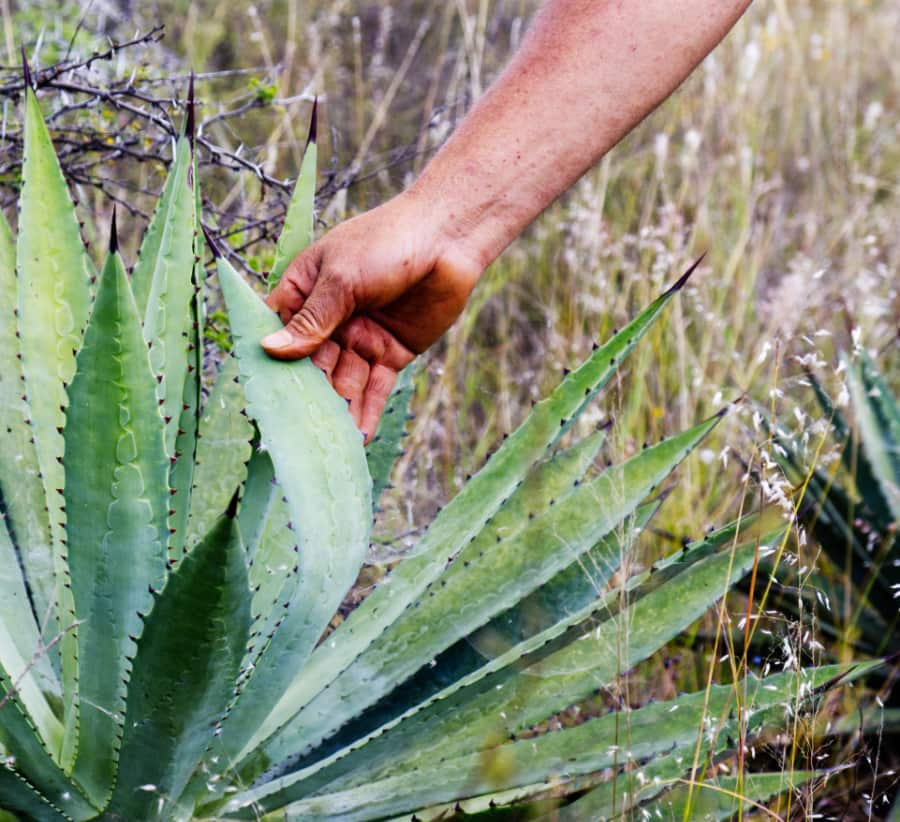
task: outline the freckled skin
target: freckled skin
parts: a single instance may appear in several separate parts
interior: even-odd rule
[[[440,338],[458,317],[483,271],[523,229],[664,99],[724,37],[751,1],[741,0],[546,0],[515,57],[409,189],[382,205],[334,228],[294,260],[267,301],[285,322],[285,329],[263,340],[263,348],[273,357],[287,360],[310,356],[347,401],[354,420],[368,438],[373,434],[399,370]]]

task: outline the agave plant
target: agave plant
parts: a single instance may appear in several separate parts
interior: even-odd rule
[[[681,288],[687,274],[562,380],[433,521],[412,553],[336,628],[331,619],[356,578],[367,549],[375,489],[384,488],[402,429],[404,387],[367,452],[342,402],[313,364],[269,361],[257,342],[280,322],[212,243],[235,342],[204,404],[201,393],[204,268],[190,116],[131,278],[124,268],[113,231],[107,260],[95,275],[36,97],[29,86],[25,102],[25,157],[16,242],[5,223],[0,234],[0,385],[2,518],[0,542],[0,809],[26,820],[342,819],[435,818],[525,802],[560,796],[565,819],[614,818],[640,805],[648,812],[728,816],[743,800],[760,801],[812,777],[809,773],[753,774],[736,782],[705,777],[706,766],[768,720],[868,666],[840,665],[744,680],[536,736],[534,726],[614,681],[689,625],[753,566],[761,538],[743,525],[728,526],[611,589],[608,584],[661,499],[650,499],[673,469],[718,423],[720,414],[602,471],[592,468],[605,431],[559,448],[560,440]],[[316,149],[314,126],[269,282],[311,238]]]
[[[862,351],[854,361],[844,360],[850,417],[846,418],[811,373],[807,375],[821,409],[841,447],[841,460],[831,468],[814,467],[808,471],[800,443],[780,428],[773,431],[780,447],[775,453],[788,479],[803,490],[802,518],[823,552],[823,562],[830,566],[817,574],[807,588],[829,607],[822,612],[821,626],[865,654],[893,654],[900,651],[900,534],[900,405],[869,355]],[[835,578],[846,578],[851,584],[835,583]]]

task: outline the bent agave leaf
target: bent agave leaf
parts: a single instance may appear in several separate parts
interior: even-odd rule
[[[284,592],[285,616],[237,698],[218,743],[221,752],[235,758],[272,711],[279,698],[300,670],[357,575],[367,548],[371,513],[371,488],[362,441],[341,398],[337,396],[321,372],[309,360],[286,364],[266,357],[258,340],[281,327],[281,322],[222,257],[218,258],[218,273],[232,323],[236,354],[250,415],[258,424],[262,441],[270,453],[297,532],[298,572],[293,590]]]

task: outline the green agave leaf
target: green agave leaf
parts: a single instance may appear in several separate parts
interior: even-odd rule
[[[617,526],[650,493],[719,421],[718,415],[700,426],[663,442],[578,487],[553,505],[555,491],[545,469],[534,474],[511,498],[507,510],[501,510],[482,535],[465,548],[441,576],[360,658],[296,716],[284,737],[290,744],[266,743],[266,753],[276,762],[299,748],[317,744],[344,721],[363,710],[456,641],[472,632],[563,570]],[[608,567],[618,563],[619,556],[606,558]],[[597,444],[589,442],[588,455],[596,453]],[[546,512],[540,513],[539,499],[547,506]],[[539,513],[532,521],[529,516],[537,507]]]
[[[392,470],[396,461],[402,453],[402,441],[405,436],[409,405],[414,391],[414,365],[409,365],[400,372],[395,386],[389,398],[375,433],[366,447],[366,455],[369,471],[373,481],[373,501],[377,509],[378,503],[384,491],[388,487]]]
[[[232,512],[220,519],[209,534],[178,564],[161,594],[157,594],[139,643],[130,687],[118,781],[110,807],[110,818],[141,820],[177,818],[177,800],[205,752],[227,708],[244,651],[250,623],[250,594],[244,549]]]
[[[193,281],[194,295],[191,301],[191,327],[188,333],[188,363],[183,386],[181,410],[176,434],[174,461],[170,464],[169,485],[171,489],[169,555],[175,560],[188,546],[188,526],[196,465],[201,403],[201,379],[203,364],[201,317],[202,313],[201,296],[198,277],[201,266],[197,261],[194,268]]]
[[[152,603],[150,591],[162,587],[166,570],[168,463],[164,442],[164,427],[156,396],[156,385],[127,276],[114,244],[103,270],[93,311],[77,361],[77,371],[70,387],[65,432],[67,446],[65,459],[68,561],[78,626],[80,724],[75,776],[98,806],[104,806],[112,790],[132,655],[143,627],[138,613],[147,613]]]
[[[806,484],[804,502],[812,506],[812,513],[806,516],[812,531],[834,565],[849,574],[857,591],[863,592],[874,607],[861,614],[858,621],[873,650],[890,635],[890,631],[873,623],[897,612],[892,587],[900,578],[883,553],[874,552],[866,534],[856,524],[860,516],[869,517],[869,512],[826,472],[815,467]],[[776,428],[773,434],[785,453],[774,455],[788,478],[798,486],[806,482],[807,472],[795,451],[791,448],[789,438]],[[841,588],[833,589],[827,576],[819,575],[815,588],[829,595],[830,600],[838,607],[847,593]],[[862,466],[869,463],[861,449],[857,456],[857,480],[868,481]],[[890,512],[879,491],[877,505],[885,505],[881,510],[882,523],[890,520]],[[852,470],[853,455],[848,456],[849,443],[843,455],[849,461],[848,470]],[[784,602],[784,607],[791,608],[792,602]],[[871,490],[867,499],[872,502]],[[870,476],[871,482],[878,482]]]
[[[879,484],[873,473],[865,452],[857,447],[858,441],[852,435],[852,431],[846,420],[831,400],[819,382],[812,373],[806,373],[824,416],[831,420],[837,440],[845,442],[842,454],[842,461],[847,470],[854,478],[854,485],[866,503],[870,514],[880,518],[880,527],[885,528],[889,523],[882,518],[888,513],[887,502],[884,498]]]
[[[65,385],[74,374],[75,352],[80,346],[90,307],[92,268],[84,248],[72,201],[34,94],[30,88],[26,90],[24,138],[23,187],[19,205],[19,233],[17,242],[18,318],[26,396],[36,399],[29,403],[29,414],[49,515],[53,551],[55,623],[51,632],[62,635],[58,645],[66,710],[65,723],[67,733],[63,761],[70,765],[74,757],[75,726],[77,718],[76,680],[77,664],[74,632],[69,630],[74,619],[64,556],[63,503],[61,491],[65,479],[58,459],[65,449],[61,432],[67,399]]]
[[[477,748],[520,732],[613,681],[618,674],[648,657],[698,617],[752,566],[756,546],[754,542],[700,560],[664,585],[646,594],[619,612],[610,610],[611,600],[598,604],[600,609],[576,631],[549,646],[529,664],[508,667],[445,700],[437,701],[394,732],[395,757],[400,755],[396,746],[411,742],[418,758],[462,752],[468,747]],[[731,580],[726,580],[729,566],[732,570]]]
[[[195,250],[195,196],[193,183],[192,145],[187,135],[178,138],[174,159],[164,191],[146,233],[133,275],[137,305],[143,316],[144,337],[150,347],[150,361],[158,381],[157,391],[166,421],[166,449],[169,457],[176,458],[176,440],[182,417],[189,363],[189,346],[196,341],[191,339],[194,320],[194,286],[193,277]],[[189,385],[187,389],[190,404],[190,396],[197,391]],[[173,482],[172,487],[181,491]],[[188,382],[196,378],[195,373]]]
[[[309,132],[300,171],[289,205],[284,225],[276,245],[275,257],[268,279],[269,290],[275,287],[291,261],[313,241],[314,215],[317,163],[317,101],[315,101],[312,110]]]
[[[69,818],[56,809],[19,774],[5,768],[0,768],[0,822],[17,822],[19,817],[13,816],[6,811],[22,814],[28,819],[37,822],[68,822]]]
[[[289,818],[310,819],[370,820],[471,796],[539,784],[551,779],[564,781],[656,755],[684,753],[679,773],[688,771],[700,728],[707,734],[735,734],[738,721],[727,719],[729,710],[736,705],[734,686],[716,686],[708,696],[704,690],[664,703],[655,703],[625,715],[609,714],[567,729],[501,745],[491,750],[444,757],[421,768],[397,767],[393,775],[371,781],[362,776],[356,786],[311,797],[286,807]],[[741,684],[748,697],[740,707],[752,733],[757,730],[755,721],[767,708],[794,703],[798,691],[807,695],[849,669],[846,665],[779,674],[763,680],[752,677]]]
[[[331,635],[327,644],[316,650],[299,676],[295,678],[276,709],[254,738],[255,743],[269,736],[307,704],[374,642],[426,588],[438,578],[450,560],[480,532],[484,525],[516,488],[531,467],[559,437],[610,378],[622,361],[656,320],[696,266],[699,260],[678,282],[603,346],[598,347],[582,366],[568,375],[549,397],[538,403],[521,427],[508,437],[485,465],[435,519],[412,555],[407,557],[392,572],[387,583],[382,583]]]
[[[586,438],[579,444],[536,467],[525,481],[501,507],[487,528],[461,553],[457,561],[460,567],[471,565],[469,557],[477,557],[487,551],[495,549],[500,538],[512,541],[522,533],[530,523],[529,517],[546,513],[556,498],[563,499],[572,492],[574,485],[594,459],[605,438],[605,431],[600,431]],[[370,650],[377,652],[384,650],[382,663],[368,661],[373,666],[383,665],[383,671],[398,683],[434,657],[441,645],[453,642],[436,631],[432,645],[416,655],[414,646],[407,647],[408,655],[401,650],[391,658],[391,641],[401,640],[408,628],[403,617],[384,636],[388,644],[379,643]],[[264,745],[266,758],[278,762],[298,749],[298,734],[303,734],[308,717],[304,710]],[[337,700],[340,704],[333,718],[337,725],[351,718],[392,688],[381,681],[376,688],[370,683],[368,693],[360,703],[360,693],[353,702],[347,689],[349,681],[344,682]],[[433,602],[430,595],[426,602],[426,611],[441,610],[443,603]],[[406,613],[416,616],[419,622],[429,618],[426,613],[417,610]],[[454,623],[453,613],[447,612],[448,623]],[[446,590],[442,588],[436,592],[440,597]],[[509,549],[515,553],[517,542]],[[393,712],[399,713],[403,710],[396,707]]]
[[[217,268],[232,326],[236,350],[250,415],[257,421],[263,445],[268,449],[297,530],[298,560],[297,584],[285,593],[285,616],[244,686],[219,739],[222,751],[236,757],[272,710],[282,693],[297,675],[357,575],[367,549],[371,512],[371,490],[362,443],[342,400],[310,361],[283,363],[268,358],[258,340],[282,326],[278,318],[221,256]]]
[[[819,775],[814,770],[771,773],[749,773],[739,776],[720,777],[695,784],[692,791],[688,785],[679,784],[654,801],[640,807],[649,814],[648,818],[681,822],[686,818],[693,820],[714,820],[731,819],[742,808],[745,813],[749,813],[771,797],[797,788]]]
[[[15,771],[9,770],[6,765],[0,766],[0,773],[18,775],[43,795],[52,806],[65,810],[65,817],[78,822],[96,817],[97,812],[55,761],[55,753],[49,750],[32,723],[6,670],[0,666],[0,744],[5,750],[7,757],[12,757],[15,763]],[[20,789],[10,787],[11,783],[7,780],[0,783],[0,800],[6,805],[6,789],[11,797],[9,807],[17,807],[13,802],[25,799]]]
[[[188,525],[192,509],[192,497],[194,489],[202,397],[203,351],[205,312],[204,297],[205,273],[203,239],[201,233],[202,202],[199,182],[197,152],[191,148],[191,174],[194,199],[193,251],[192,282],[193,294],[190,300],[190,327],[188,333],[187,366],[183,389],[182,404],[175,441],[175,461],[171,464],[169,482],[172,493],[170,501],[170,533],[169,552],[171,558],[175,558],[192,544]],[[195,108],[194,99],[194,77],[192,72],[189,87],[185,132],[193,141]],[[197,538],[206,533],[206,529]]]
[[[337,763],[332,788],[343,788],[358,773],[368,777],[390,775],[400,762],[404,768],[491,746],[591,694],[625,670],[642,661],[697,618],[726,590],[729,567],[734,581],[751,567],[757,547],[755,541],[709,556],[698,545],[695,557],[679,552],[669,567],[687,564],[681,573],[643,595],[638,588],[631,604],[619,589],[549,630],[530,639],[467,676],[347,749],[305,768],[273,780],[246,795],[246,803],[272,810],[318,789],[328,781],[325,769]],[[562,668],[555,674],[550,665]]]
[[[57,684],[50,668],[46,650],[42,645],[38,628],[28,600],[28,593],[17,556],[7,531],[4,517],[0,516],[0,664],[16,687],[19,698],[42,738],[46,740],[51,751],[60,752],[63,738],[63,728],[51,709],[43,693],[44,687]]]
[[[254,669],[259,656],[266,648],[284,615],[283,602],[297,582],[297,536],[291,525],[291,513],[283,491],[274,476],[274,467],[267,451],[257,450],[251,459],[247,469],[248,474],[238,520],[244,539],[250,563],[250,585],[254,592],[252,610],[255,620],[251,632],[251,642],[243,668],[249,672]]]
[[[246,465],[246,479],[238,516],[238,522],[252,569],[258,551],[263,541],[273,508],[278,501],[284,507],[283,495],[277,483],[271,458],[265,449],[255,449]],[[287,517],[286,523],[289,519],[289,512],[284,511]],[[256,587],[251,580],[251,589]]]
[[[54,596],[54,580],[49,518],[45,509],[46,497],[29,419],[28,407],[22,395],[25,393],[15,315],[11,308],[17,300],[15,241],[4,215],[0,211],[0,304],[11,307],[0,314],[0,510],[5,510],[10,539],[29,581],[33,599],[17,605],[34,611],[32,622],[42,627],[56,624],[52,619]],[[23,655],[31,659],[40,645],[33,630],[12,630],[14,624],[7,621]],[[39,664],[44,688],[58,693],[59,685],[47,659]],[[7,559],[0,559],[4,567],[12,568]],[[11,608],[4,617],[8,620],[14,616]],[[53,635],[41,639],[49,642]],[[6,598],[0,595],[0,604]]]
[[[496,656],[496,653],[483,656],[472,648],[463,638],[421,668],[416,674],[347,724],[322,747],[316,748],[315,757],[319,759],[352,744],[405,712],[426,701],[436,693],[485,664],[485,656]],[[546,464],[536,466],[525,483],[526,487],[520,488],[501,508],[491,522],[491,529],[482,533],[477,539],[492,547],[496,539],[495,530],[510,536],[514,528],[517,533],[527,522],[527,511],[545,511],[552,498],[560,499],[569,492],[594,458],[605,434],[599,431],[567,451],[560,452]],[[254,766],[251,759],[242,771],[249,775],[256,768],[263,770],[270,751],[264,751],[266,758]],[[283,730],[286,735],[290,733],[289,725]],[[554,623],[565,616],[561,613]],[[597,599],[595,591],[590,600]]]
[[[246,402],[244,391],[238,380],[238,365],[233,357],[229,356],[224,359],[198,424],[198,437],[187,533],[187,545],[191,546],[202,538],[226,509],[232,497],[246,478],[247,463],[251,456],[251,443],[254,433],[253,425],[243,412]]]
[[[863,353],[858,364],[849,364],[846,371],[849,391],[864,452],[880,487],[882,495],[886,499],[894,521],[900,521],[900,409],[889,388],[868,357]]]
[[[595,546],[511,608],[496,617],[466,638],[485,658],[492,658],[506,652],[528,638],[548,629],[595,601],[604,591],[609,580],[621,564],[622,558],[628,556],[632,545],[641,531],[658,510],[662,502],[657,501],[640,506],[634,513],[612,533],[600,540]]]

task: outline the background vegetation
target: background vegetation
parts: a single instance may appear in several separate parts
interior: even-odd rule
[[[760,415],[774,412],[808,461],[828,469],[838,452],[807,383],[808,368],[834,398],[843,397],[839,353],[866,348],[896,390],[900,384],[900,275],[900,119],[898,115],[900,10],[896,3],[858,0],[758,0],[732,34],[681,89],[540,219],[487,273],[463,319],[424,360],[397,489],[385,509],[369,575],[376,579],[413,536],[558,377],[670,282],[701,250],[709,253],[685,294],[638,352],[592,422],[616,419],[607,456],[620,458],[715,411],[725,400],[748,398],[683,470],[644,546],[648,560],[762,502],[789,510],[795,489],[779,472]],[[190,67],[199,73],[206,137],[265,173],[208,166],[204,174],[219,226],[262,267],[272,255],[265,224],[254,233],[254,219],[278,217],[279,181],[295,175],[314,94],[321,98],[322,229],[401,190],[499,70],[527,26],[536,0],[269,2],[186,0],[3,3],[0,55],[12,67],[22,44],[38,68],[63,58],[70,42],[79,54],[165,23],[165,38],[91,67],[93,82],[125,77],[160,85],[160,96],[181,97]],[[890,745],[849,726],[842,742],[806,751],[820,765],[852,758],[859,767],[809,795],[799,812],[858,818],[881,818],[896,779]],[[850,657],[855,628],[851,608],[837,639],[820,635],[816,610],[789,617],[773,614],[753,652],[762,665]],[[635,673],[622,695],[636,704],[705,682],[716,621],[706,620],[689,640]],[[819,550],[799,529],[785,568],[798,588]],[[150,163],[124,196],[140,211],[141,192],[158,189],[162,167]],[[86,183],[80,199],[103,223],[110,201]],[[102,105],[82,116],[105,118],[114,145],[122,112]],[[15,150],[9,151],[3,182],[15,187]],[[880,687],[886,696],[895,670]]]

